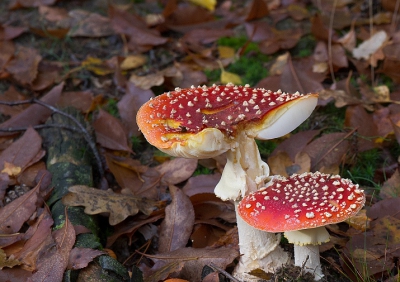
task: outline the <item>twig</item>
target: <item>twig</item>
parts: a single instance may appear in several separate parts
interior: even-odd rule
[[[221,268],[217,266],[213,263],[210,263],[209,266],[221,273],[231,280],[235,282],[243,282],[239,280],[231,275],[227,272]]]
[[[70,130],[76,132],[80,132],[80,130],[78,128],[72,127],[66,125],[54,124],[42,124],[44,125],[39,125],[31,126],[32,128],[37,129],[54,128],[58,128]],[[16,132],[25,131],[29,128],[27,127],[11,127],[4,129],[0,128],[0,132]]]
[[[4,105],[13,106],[25,104],[30,104],[34,103],[42,106],[49,109],[54,113],[57,113],[66,117],[72,121],[78,126],[79,130],[83,135],[91,150],[95,158],[97,167],[101,178],[104,174],[104,171],[99,153],[98,153],[95,142],[94,141],[89,133],[86,129],[75,117],[60,110],[55,107],[35,98],[32,99],[14,102],[2,101],[0,101],[0,104]]]
[[[303,272],[306,266],[306,264],[309,258],[309,255],[307,255],[307,256],[301,267],[299,275],[298,274],[297,279],[299,279],[303,274]]]

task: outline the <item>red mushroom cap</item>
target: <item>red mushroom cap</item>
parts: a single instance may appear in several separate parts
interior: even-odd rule
[[[344,179],[337,175],[330,175],[317,172],[313,173],[295,174],[287,178],[279,176],[272,179],[267,187],[261,189],[244,197],[238,207],[238,213],[247,223],[256,228],[270,232],[282,232],[313,228],[330,224],[341,222],[357,213],[363,206],[365,202],[365,195],[358,185],[352,183],[349,179]]]
[[[218,155],[230,149],[234,139],[239,131],[244,130],[250,136],[266,139],[278,137],[291,131],[309,116],[317,103],[317,94],[302,95],[298,93],[292,94],[283,93],[280,91],[274,92],[260,88],[251,88],[247,86],[236,86],[231,83],[225,86],[195,87],[184,89],[177,88],[173,91],[163,94],[149,101],[140,108],[137,115],[137,123],[149,143],[164,151],[173,155],[179,155],[182,151],[175,152],[173,147],[177,144],[181,147],[190,146],[191,139],[196,139],[196,143],[204,143],[207,138],[201,135],[203,130],[212,129],[207,132],[217,136],[212,139],[214,143],[212,147],[216,147],[215,154],[211,153],[202,157],[209,157]],[[274,123],[298,101],[307,99],[313,102],[306,102],[297,113],[290,116],[291,120],[286,130],[282,133],[275,129],[267,134],[260,134],[267,127]],[[206,147],[210,147],[210,144],[202,144]],[[222,139],[215,142],[217,137]]]

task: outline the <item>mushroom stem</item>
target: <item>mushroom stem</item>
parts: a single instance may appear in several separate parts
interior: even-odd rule
[[[238,232],[239,237],[240,257],[239,262],[236,266],[233,275],[243,281],[259,281],[260,279],[255,276],[247,274],[253,270],[260,269],[268,273],[274,273],[277,268],[281,267],[289,262],[289,255],[279,246],[281,235],[267,232],[256,229],[248,224],[236,213]],[[239,202],[235,202],[236,207]]]
[[[328,242],[330,237],[329,234],[324,226],[313,228],[294,231],[290,231],[283,233],[289,242],[294,244],[294,251],[295,265],[300,267],[304,267],[305,271],[309,272],[314,274],[316,281],[320,280],[324,276],[322,272],[320,261],[319,245],[324,242]]]
[[[221,179],[215,189],[215,194],[223,200],[234,199],[236,211],[239,200],[250,193],[265,185],[265,180],[269,174],[269,167],[261,158],[256,142],[252,137],[247,136],[245,132],[241,132],[237,139],[237,145],[232,149],[227,152],[227,162],[223,171]],[[252,270],[259,269],[272,273],[279,267],[288,262],[289,257],[279,245],[280,241],[280,234],[270,233],[256,229],[248,224],[237,214],[237,224],[239,239],[240,254],[241,254],[239,262],[235,269],[234,274],[237,278],[246,281],[256,281],[260,279],[252,275],[246,274]]]
[[[295,265],[300,267],[304,267],[304,270],[307,272],[313,273],[316,281],[320,280],[324,276],[322,272],[320,261],[319,245],[305,245],[301,246],[295,244],[294,247]]]

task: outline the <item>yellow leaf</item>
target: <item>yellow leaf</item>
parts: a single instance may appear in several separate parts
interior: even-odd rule
[[[236,85],[241,85],[242,83],[241,77],[236,74],[222,70],[220,80],[222,84],[225,84],[232,83]]]
[[[215,0],[188,0],[192,3],[205,8],[211,11],[214,11],[216,4],[217,1]]]
[[[223,59],[227,58],[231,58],[235,56],[235,51],[232,47],[224,46],[218,46],[219,58]]]
[[[86,68],[87,70],[91,71],[100,76],[109,74],[113,72],[113,70],[108,67],[101,59],[88,56],[82,63],[82,67]]]
[[[1,173],[5,173],[9,175],[10,176],[17,176],[21,171],[21,167],[15,166],[14,164],[10,163],[9,163],[5,161],[4,164],[4,168],[1,172]]]
[[[120,65],[121,70],[127,70],[136,68],[141,66],[145,64],[146,62],[146,57],[145,57],[141,55],[129,55],[122,61],[121,66]]]

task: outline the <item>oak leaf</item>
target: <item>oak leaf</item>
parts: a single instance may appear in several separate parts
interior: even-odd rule
[[[62,201],[64,205],[71,206],[85,206],[85,213],[89,214],[110,213],[109,221],[110,225],[115,225],[121,222],[129,216],[137,214],[140,211],[147,215],[149,215],[154,209],[156,202],[142,197],[137,197],[130,195],[117,194],[110,190],[105,191],[82,185],[74,185],[67,190],[71,191],[63,197]]]

